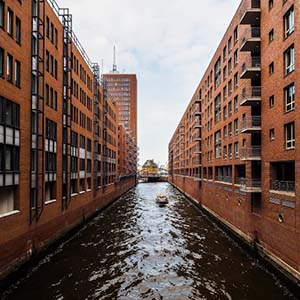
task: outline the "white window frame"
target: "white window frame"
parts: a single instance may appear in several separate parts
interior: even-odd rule
[[[286,149],[294,149],[295,147],[295,126],[294,122],[286,124],[285,125],[285,139]],[[290,129],[290,133],[289,131]]]
[[[287,49],[284,54],[285,68],[285,73],[286,75],[294,71],[295,67],[295,60],[294,56],[295,52],[294,49],[294,45],[293,45]]]
[[[287,12],[284,17],[285,21],[285,35],[286,39],[289,35],[291,35],[294,30],[294,7],[291,7]]]
[[[295,86],[293,82],[292,84],[288,86],[284,89],[285,105],[285,112],[289,112],[294,110],[295,106]]]

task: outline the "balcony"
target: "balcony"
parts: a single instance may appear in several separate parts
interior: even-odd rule
[[[240,78],[243,79],[251,79],[256,80],[254,79],[259,79],[261,75],[261,60],[260,56],[252,56],[251,58],[251,62],[246,62],[242,65]]]
[[[261,31],[260,27],[249,27],[245,32],[245,34],[242,40],[242,44],[240,50],[241,51],[249,51],[253,52],[258,51],[260,50],[261,40],[260,35]]]
[[[198,146],[194,148],[194,154],[198,154],[197,155],[202,153],[201,148],[202,147]]]
[[[240,189],[242,192],[251,193],[261,193],[261,180],[259,179],[251,179],[241,178],[240,181]]]
[[[201,166],[201,160],[198,158],[194,159],[192,161],[193,166]]]
[[[200,135],[197,135],[193,136],[193,142],[201,142],[201,136]]]
[[[261,146],[254,146],[246,148],[248,147],[241,148],[240,152],[240,156],[241,160],[245,161],[246,160],[261,160]]]
[[[240,24],[246,24],[254,25],[258,26],[260,23],[261,10],[260,7],[260,0],[252,0],[251,3],[251,7],[246,9],[240,21]]]
[[[232,183],[232,176],[224,175],[225,176],[221,175],[217,175],[216,177],[216,181],[228,183]]]
[[[288,192],[295,192],[295,181],[291,181],[275,180],[271,180],[271,182],[270,186],[271,190],[277,191]]]
[[[193,128],[196,129],[200,129],[202,127],[201,122],[200,120],[196,120],[193,125]]]
[[[241,133],[251,133],[260,132],[261,130],[261,117],[259,116],[251,116],[253,117],[248,117],[244,118],[241,122]]]
[[[198,97],[194,99],[194,103],[196,104],[200,104],[202,100],[203,99],[201,99]]]
[[[251,86],[247,88],[245,88],[242,90],[241,101],[240,105],[242,106],[253,105],[259,105],[257,104],[261,103],[261,86]]]

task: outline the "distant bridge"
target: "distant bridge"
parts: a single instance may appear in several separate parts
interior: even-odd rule
[[[138,180],[140,183],[147,182],[166,182],[168,181],[168,177],[167,176],[163,176],[156,174],[141,174],[138,176]]]

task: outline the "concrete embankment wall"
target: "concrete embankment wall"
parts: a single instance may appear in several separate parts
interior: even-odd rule
[[[66,211],[61,209],[61,203],[52,203],[55,205],[45,208],[39,221],[29,224],[29,218],[24,220],[21,213],[9,217],[1,220],[0,229],[0,279],[5,279],[7,275],[11,274],[27,261],[34,257],[53,243],[87,220],[120,197],[123,194],[132,188],[136,185],[136,179],[133,177],[124,179],[117,183],[106,186],[103,190],[101,187],[95,196],[92,190],[85,199],[78,198],[74,197],[71,202],[69,207]]]

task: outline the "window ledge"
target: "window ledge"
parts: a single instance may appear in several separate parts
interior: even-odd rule
[[[56,199],[51,199],[53,200],[46,201],[45,204],[46,205],[48,205],[56,202]]]
[[[86,192],[84,191],[80,191],[79,194],[84,194]]]
[[[91,189],[87,189],[86,192],[91,192],[93,190]]]
[[[270,193],[282,195],[293,197],[295,197],[295,192],[280,191],[274,190],[269,190]]]
[[[14,210],[6,213],[0,214],[0,218],[4,218],[10,216],[20,213],[20,211],[18,210]]]
[[[74,197],[78,195],[78,193],[75,193],[71,194],[71,197]]]

